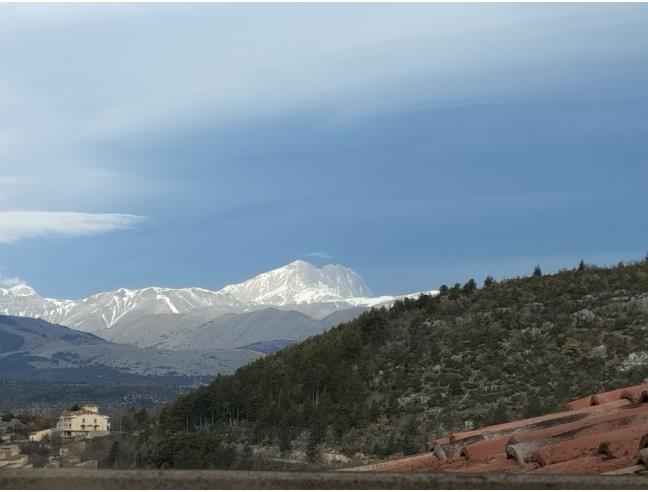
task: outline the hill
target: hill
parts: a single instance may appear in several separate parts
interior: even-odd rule
[[[410,454],[424,449],[429,439],[453,431],[556,411],[567,400],[586,394],[641,382],[648,368],[648,261],[606,268],[582,264],[576,269],[543,276],[538,268],[533,276],[496,282],[489,278],[479,290],[473,280],[449,288],[442,285],[439,295],[400,300],[391,308],[374,309],[349,322],[241,368],[234,375],[218,377],[211,384],[194,391],[163,410],[159,425],[168,435],[153,458],[158,466],[192,466],[192,455],[203,465],[229,466],[220,458],[209,458],[189,451],[204,441],[275,445],[285,452],[303,444],[312,459],[323,442],[350,455],[385,456],[397,453]]]
[[[112,343],[94,335],[33,318],[0,315],[0,378],[27,380],[74,381],[80,382],[95,381],[124,381],[184,383],[200,378],[207,378],[219,373],[231,373],[236,368],[262,355],[261,353],[248,350],[174,351],[156,349],[145,349],[133,346]]]

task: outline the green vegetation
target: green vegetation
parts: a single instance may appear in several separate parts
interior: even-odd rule
[[[274,446],[281,452],[303,449],[308,460],[316,461],[323,445],[353,455],[381,457],[398,453],[408,454],[423,451],[429,438],[473,425],[480,426],[557,410],[568,399],[644,380],[648,366],[648,261],[600,269],[582,262],[576,268],[545,276],[537,266],[530,277],[497,282],[489,276],[480,290],[474,280],[440,289],[441,295],[397,302],[392,309],[372,310],[321,335],[247,365],[230,376],[222,376],[161,410],[158,433],[161,439],[150,457],[158,467],[247,467],[244,457],[251,447]]]
[[[124,410],[131,406],[148,408],[152,408],[172,401],[189,390],[190,388],[174,385],[108,382],[77,383],[69,382],[20,380],[0,379],[0,387],[2,391],[0,398],[0,413],[6,412],[23,413],[38,413],[45,414],[56,413],[78,402],[92,402],[98,405],[103,412],[110,413],[119,410]]]
[[[83,459],[96,459],[100,468],[129,468],[146,466],[150,463],[153,447],[158,440],[152,438],[157,418],[155,412],[150,412],[143,408],[131,407],[124,411],[115,412],[111,416],[112,435],[99,439],[94,439],[89,443]]]

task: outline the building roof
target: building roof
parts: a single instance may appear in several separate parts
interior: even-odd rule
[[[66,410],[60,413],[58,417],[66,417],[73,416],[88,415],[88,414],[102,417],[107,418],[107,416],[99,414],[97,406],[92,404],[86,404],[82,406],[77,410]]]
[[[90,415],[98,415],[97,413],[82,409],[81,410],[71,411],[67,410],[60,413],[60,416],[69,416]]]
[[[574,474],[615,474],[648,473],[648,383],[597,394],[568,402],[562,411],[528,419],[519,420],[463,432],[454,433],[432,441],[429,446],[429,452],[401,459],[350,469],[354,471],[421,471]]]

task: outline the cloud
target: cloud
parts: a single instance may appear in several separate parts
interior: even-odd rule
[[[0,274],[0,287],[10,288],[18,285],[25,284],[25,281],[18,277],[6,277]]]
[[[128,214],[105,213],[56,212],[40,211],[9,211],[0,213],[0,243],[12,243],[22,239],[52,236],[87,236],[101,234],[117,230],[130,228],[145,219],[145,217]]]
[[[314,252],[306,253],[302,256],[308,257],[312,257],[324,259],[328,259],[330,260],[335,258],[335,257],[326,252],[322,251],[317,251],[319,252]]]

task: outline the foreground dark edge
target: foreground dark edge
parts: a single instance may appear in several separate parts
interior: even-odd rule
[[[577,476],[555,475],[413,473],[357,472],[259,472],[200,470],[101,470],[79,469],[34,469],[30,470],[0,470],[0,489],[613,489],[642,489],[648,487],[648,476]]]

